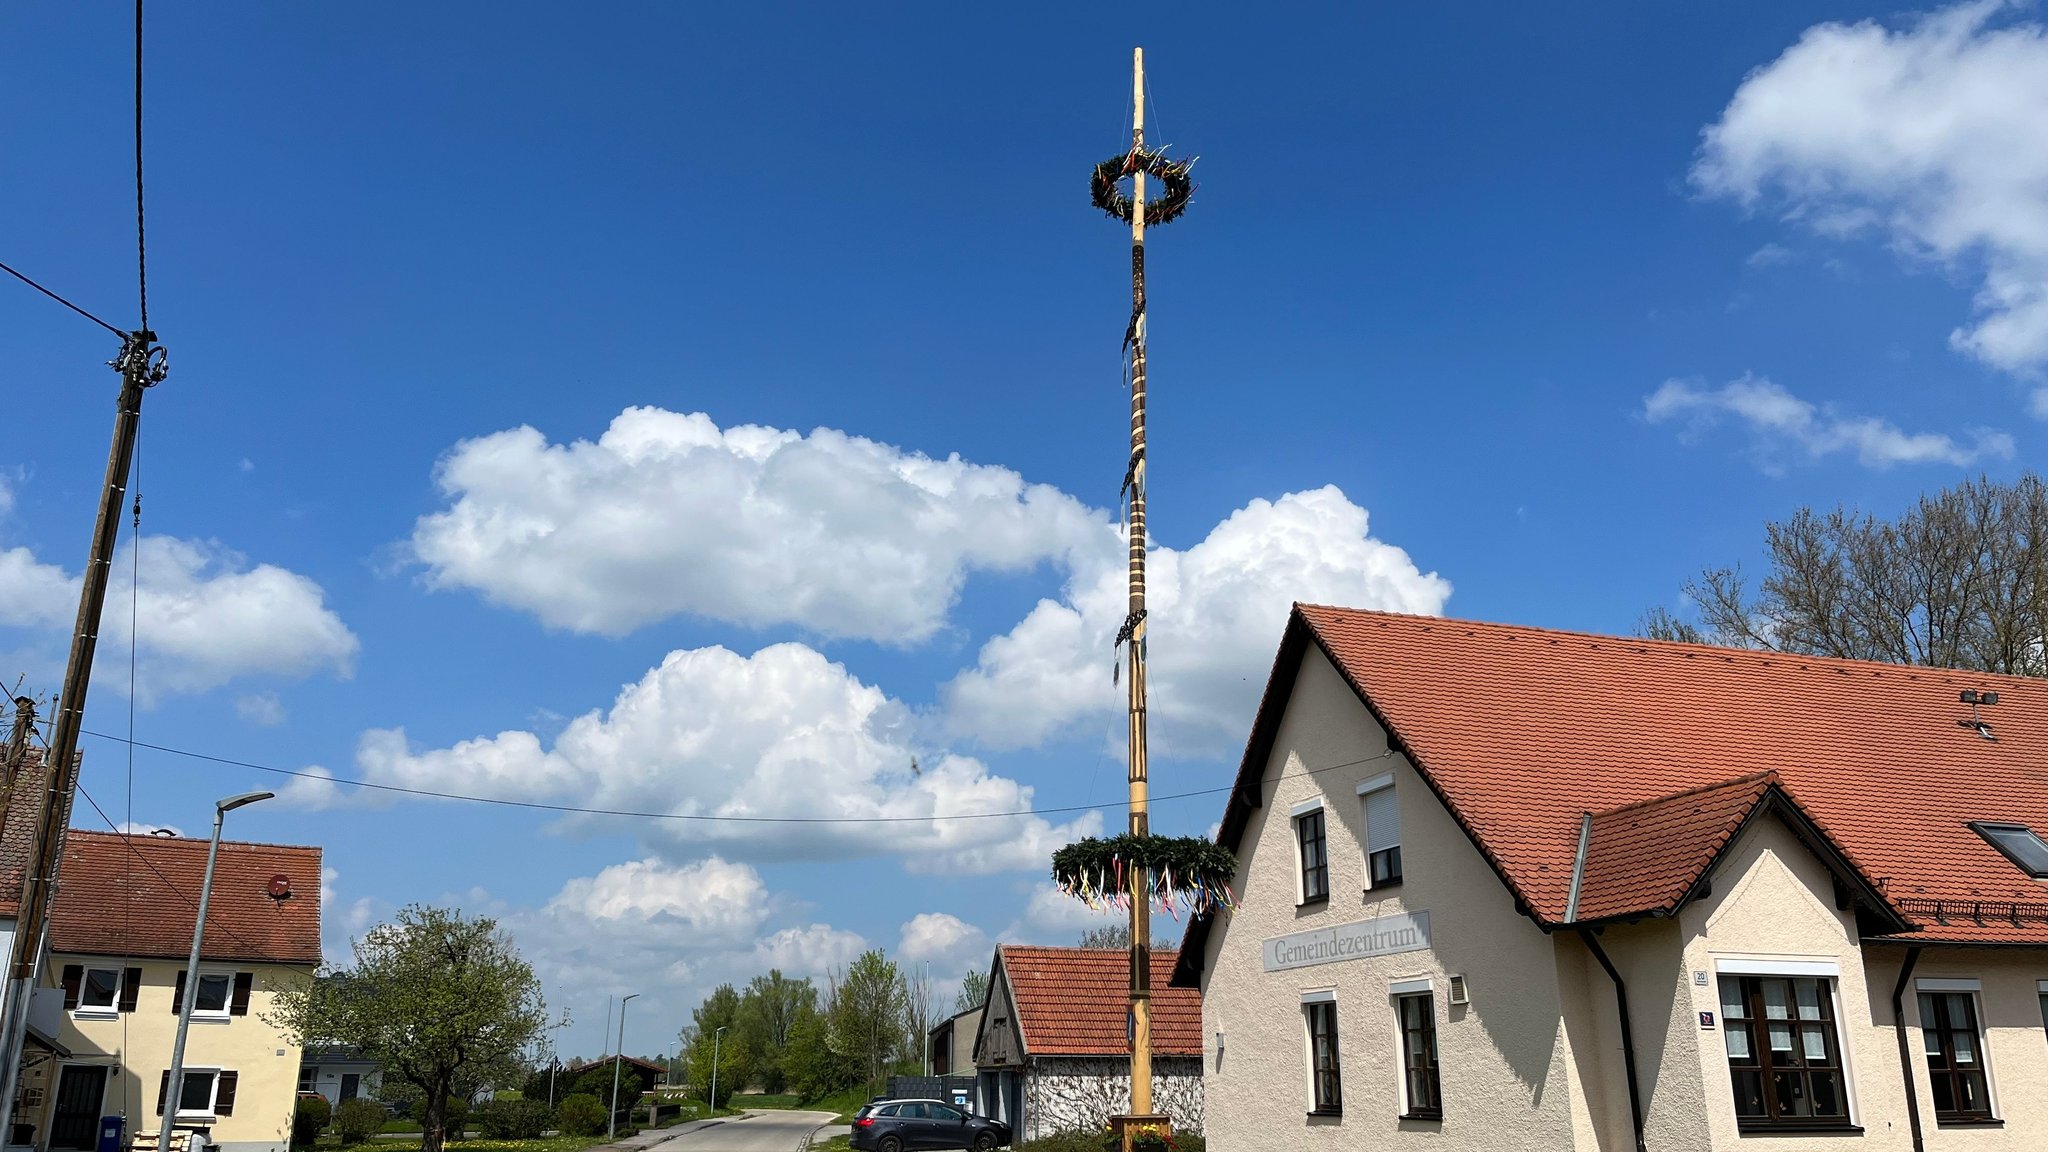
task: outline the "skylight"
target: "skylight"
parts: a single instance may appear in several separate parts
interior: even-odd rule
[[[2026,825],[2004,823],[1972,822],[1969,826],[2031,877],[2038,879],[2048,878],[2048,842]]]

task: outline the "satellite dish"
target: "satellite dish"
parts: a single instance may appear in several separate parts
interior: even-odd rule
[[[268,895],[274,900],[280,901],[291,898],[292,894],[290,878],[283,874],[275,874],[270,879],[267,886]]]

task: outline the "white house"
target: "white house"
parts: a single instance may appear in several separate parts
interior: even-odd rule
[[[1191,924],[1173,981],[1202,990],[1206,1133],[1211,1149],[1772,1150],[2048,1148],[2048,682],[1305,606],[1292,613],[1218,836],[1238,854],[1239,912]]]

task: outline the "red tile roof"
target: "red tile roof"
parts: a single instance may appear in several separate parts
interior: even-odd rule
[[[68,832],[58,894],[52,910],[50,948],[56,953],[165,958],[187,956],[209,847],[205,839],[159,837],[75,830]],[[217,862],[202,953],[205,958],[317,966],[321,960],[319,891],[322,859],[320,848],[223,841]],[[293,897],[279,902],[268,896],[269,881],[278,874],[289,878]]]
[[[2048,680],[1661,642],[1297,604],[1218,838],[1235,846],[1259,800],[1265,760],[1301,652],[1312,642],[1330,657],[1530,913],[1549,926],[1564,923],[1582,819],[1596,811],[1590,895],[1599,908],[1650,911],[1695,868],[1705,868],[1751,806],[1777,793],[1852,873],[1881,892],[1882,911],[1918,924],[1917,940],[2048,945],[2048,885],[2032,880],[1966,825],[1972,820],[2018,822],[2048,836]],[[1984,710],[1997,739],[1980,739],[1957,695],[1964,689],[1997,691],[2001,702]],[[1765,790],[1756,779],[1768,771],[1777,785]]]
[[[1128,951],[1113,949],[1003,945],[998,948],[999,975],[1010,987],[1027,1056],[1129,1056],[1127,1014],[1130,968]],[[1198,1057],[1203,1053],[1200,993],[1167,985],[1179,953],[1173,949],[1155,949],[1152,953],[1153,1052],[1157,1055]]]

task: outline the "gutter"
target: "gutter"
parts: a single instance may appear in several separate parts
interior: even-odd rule
[[[1924,1139],[1915,1083],[1912,1069],[1913,1059],[1903,1013],[1903,997],[1915,968],[1922,949],[1918,946],[1909,946],[1898,981],[1892,993],[1891,1004],[1894,1014],[1894,1027],[1899,1051],[1909,1126],[1914,1152],[1924,1152]]]
[[[1587,928],[1580,928],[1577,933],[1614,983],[1615,990],[1636,1152],[1646,1152],[1645,1127],[1630,1014],[1624,980],[1601,947],[1594,932]]]

